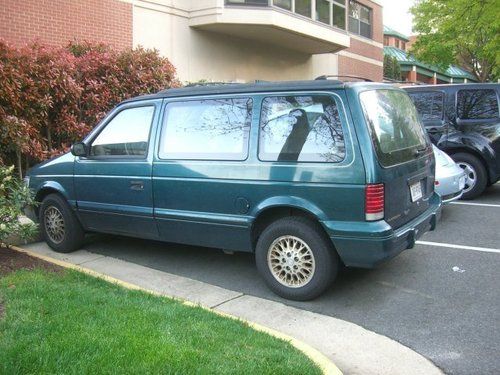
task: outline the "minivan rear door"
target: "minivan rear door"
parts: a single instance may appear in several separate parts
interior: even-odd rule
[[[398,228],[424,212],[429,206],[429,199],[434,192],[434,183],[435,163],[430,142],[425,132],[414,105],[406,93],[400,89],[384,88],[361,92],[359,96],[373,145],[379,164],[374,166],[373,183],[384,183],[385,199],[385,221],[394,228]]]

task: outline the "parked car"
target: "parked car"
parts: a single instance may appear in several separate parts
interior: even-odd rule
[[[442,202],[434,190],[435,161],[430,143],[413,104],[405,91],[388,85],[316,80],[312,81],[226,85],[172,89],[123,101],[81,142],[75,143],[69,153],[34,167],[27,181],[41,204],[36,210],[45,240],[55,251],[70,252],[81,247],[85,232],[102,232],[164,241],[255,253],[257,268],[271,289],[279,295],[289,299],[306,300],[320,295],[335,279],[340,262],[353,267],[372,267],[413,246],[418,237],[435,228]]]
[[[453,159],[444,152],[440,150],[433,144],[433,150],[436,161],[435,184],[435,191],[441,196],[443,203],[448,203],[460,199],[463,193],[463,190],[465,186],[466,175],[463,169],[462,169],[455,163]]]
[[[487,186],[496,183],[500,178],[500,121],[499,106],[500,84],[453,84],[451,85],[428,85],[404,87],[414,102],[421,116],[426,129],[433,143],[439,148],[451,156],[454,161],[466,172],[466,179],[463,199],[472,199],[480,196]]]

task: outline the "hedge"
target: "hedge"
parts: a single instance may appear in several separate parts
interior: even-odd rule
[[[36,42],[17,48],[0,39],[0,164],[15,164],[20,175],[31,164],[65,152],[74,141],[79,140],[92,129],[109,110],[122,100],[138,95],[156,92],[162,89],[179,86],[174,67],[166,58],[160,56],[158,51],[139,48],[117,51],[104,44],[71,43],[64,47],[55,47]]]

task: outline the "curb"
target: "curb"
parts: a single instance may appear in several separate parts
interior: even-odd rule
[[[8,248],[65,268],[75,270],[106,281],[110,283],[118,285],[131,290],[137,290],[161,297],[166,297],[177,301],[187,306],[200,307],[217,315],[235,320],[241,321],[257,331],[263,332],[278,339],[288,342],[294,347],[303,353],[313,361],[321,370],[326,375],[342,375],[340,369],[329,359],[323,354],[311,346],[291,336],[248,320],[229,314],[211,309],[211,308],[175,297],[153,291],[147,289],[86,268],[67,262],[42,255],[33,252],[11,244]]]

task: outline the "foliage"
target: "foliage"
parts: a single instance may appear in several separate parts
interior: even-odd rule
[[[383,70],[384,78],[399,81],[401,80],[401,69],[398,60],[394,57],[388,55],[384,55]]]
[[[61,153],[67,150],[70,144],[86,135],[110,109],[122,100],[142,94],[147,94],[178,85],[175,75],[175,69],[167,59],[159,56],[157,51],[140,48],[121,51],[115,51],[105,44],[73,43],[65,47],[52,47],[35,42],[18,49],[0,40],[0,161],[7,163],[16,162],[18,171],[22,171],[22,164],[41,160]]]
[[[26,205],[35,205],[33,194],[25,184],[14,176],[14,166],[6,167],[0,165],[0,243],[8,245],[8,241],[17,235],[22,239],[27,239],[33,236],[36,232],[37,226],[32,223],[21,223],[19,219]]]
[[[469,70],[482,82],[490,80],[494,81],[500,77],[500,7],[497,0],[481,0],[477,1],[463,0],[420,0],[412,7],[411,11],[414,17],[414,31],[419,33],[417,40],[413,46],[412,51],[418,59],[438,66],[445,69],[451,64],[461,65]]]
[[[138,291],[128,290],[96,278],[73,271],[65,272],[43,272],[36,270],[14,272],[0,279],[0,299],[5,307],[5,316],[0,321],[0,374],[56,374],[60,373],[103,374],[321,374],[320,369],[307,357],[287,342],[257,331],[240,321],[223,317],[200,307],[187,306],[178,301]]]

